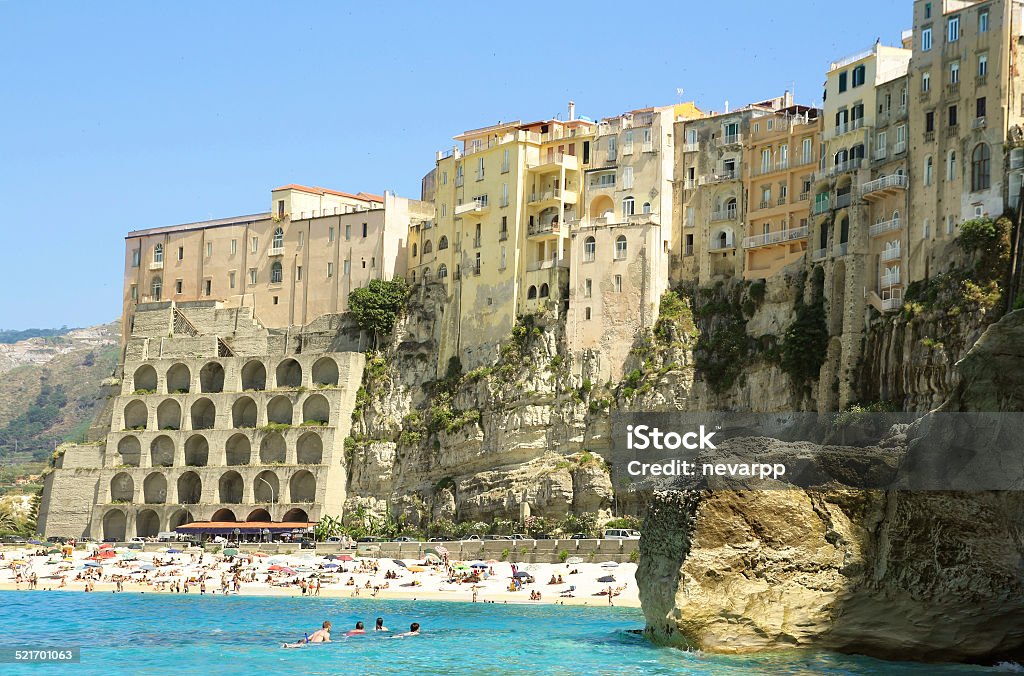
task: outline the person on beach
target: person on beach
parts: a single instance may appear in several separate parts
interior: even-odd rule
[[[420,623],[413,622],[410,627],[409,631],[395,635],[393,638],[401,638],[415,636],[420,636]]]
[[[355,629],[349,631],[344,635],[348,636],[361,635],[366,633],[364,628],[364,624],[361,620],[356,622]]]
[[[375,632],[386,632],[391,631],[384,626],[383,619],[381,616],[376,619],[376,623],[374,629]]]
[[[287,643],[282,645],[283,648],[295,648],[304,646],[311,643],[324,643],[331,642],[330,635],[332,624],[329,620],[325,620],[322,625],[322,628],[307,636],[301,641],[289,644]]]

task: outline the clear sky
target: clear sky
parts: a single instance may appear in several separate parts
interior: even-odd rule
[[[0,0],[0,82],[0,263],[5,274],[0,299],[0,328],[83,326],[113,320],[120,312],[124,233],[130,230],[269,210],[270,188],[290,182],[418,197],[420,177],[433,167],[434,150],[450,147],[454,133],[499,121],[564,115],[568,99],[577,101],[577,114],[597,118],[648,105],[667,105],[682,98],[710,111],[768,98],[794,86],[798,103],[821,104],[821,87],[829,62],[868,47],[878,38],[897,45],[901,30],[910,26],[912,0],[863,0],[842,10],[832,1],[716,2],[377,3],[197,2],[44,2]]]

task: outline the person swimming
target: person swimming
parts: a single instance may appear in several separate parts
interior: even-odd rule
[[[398,634],[393,637],[395,638],[399,638],[415,636],[420,636],[420,624],[416,622],[413,622],[410,627],[410,631]]]
[[[286,643],[281,646],[284,648],[295,648],[302,647],[311,643],[322,643],[331,642],[330,635],[332,624],[329,620],[325,620],[322,625],[322,628],[308,635],[301,641],[294,643]]]
[[[356,622],[355,629],[351,630],[345,634],[346,636],[361,635],[366,633],[365,631],[364,624],[361,620]]]
[[[375,624],[374,631],[381,632],[387,632],[391,630],[384,626],[383,622],[383,618],[378,617]]]

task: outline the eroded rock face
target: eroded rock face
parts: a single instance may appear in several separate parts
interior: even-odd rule
[[[853,490],[826,487],[819,490],[728,491],[670,490],[656,493],[644,526],[638,580],[649,636],[655,641],[719,652],[741,652],[810,646],[898,659],[933,660],[980,660],[1024,656],[1024,493],[1017,491],[962,492]],[[962,362],[959,383],[944,409],[960,412],[1020,410],[1024,347],[1024,313],[1016,312],[990,327]],[[885,452],[905,453],[917,434],[928,435],[928,424],[896,433]]]

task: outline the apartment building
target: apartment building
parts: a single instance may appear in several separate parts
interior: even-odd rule
[[[433,217],[433,205],[388,194],[380,196],[363,193],[353,194],[292,184],[272,190],[272,211],[251,215],[133,231],[126,236],[123,335],[130,335],[135,308],[141,304],[171,301],[221,301],[225,307],[251,306],[256,317],[268,327],[284,327],[305,324],[322,314],[346,311],[348,292],[373,280],[405,275],[405,245],[410,222],[422,222]]]
[[[779,272],[782,268],[803,258],[808,246],[812,178],[820,157],[820,137],[823,119],[820,110],[796,104],[753,120],[750,139],[746,147],[744,192],[747,199],[747,221],[742,242],[744,279],[767,278]]]

